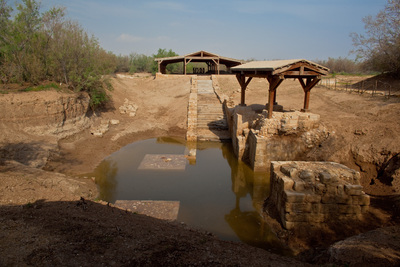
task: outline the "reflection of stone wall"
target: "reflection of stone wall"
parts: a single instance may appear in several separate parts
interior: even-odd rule
[[[301,223],[306,223],[309,225],[330,222],[333,218],[335,221],[343,219],[361,219],[363,213],[367,212],[370,202],[370,197],[363,192],[359,181],[360,177],[359,173],[340,164],[328,162],[291,162],[286,161],[276,162],[271,162],[271,192],[270,196],[267,200],[268,208],[274,207],[277,214],[283,227],[290,229]]]
[[[261,113],[257,113],[250,107],[237,106],[234,108],[225,108],[231,133],[234,151],[237,158],[248,162],[252,167],[254,171],[263,171],[267,170],[271,161],[282,160],[298,160],[309,149],[319,144],[328,136],[328,132],[324,127],[319,125],[319,115],[297,111],[283,112],[274,111],[272,119],[268,119],[268,112],[264,109]]]

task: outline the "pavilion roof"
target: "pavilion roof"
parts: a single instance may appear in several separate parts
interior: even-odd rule
[[[283,60],[263,61],[254,61],[237,66],[231,68],[232,72],[236,73],[243,72],[256,73],[260,73],[264,72],[273,75],[284,73],[295,69],[301,67],[306,68],[306,70],[311,70],[315,72],[320,74],[325,75],[329,72],[329,69],[314,62],[303,59],[291,59],[287,60]]]
[[[191,59],[192,62],[200,62],[211,61],[214,59],[219,59],[219,63],[227,65],[230,66],[234,66],[238,65],[242,63],[242,61],[235,59],[224,57],[202,50],[200,51],[188,54],[182,56],[178,56],[161,58],[156,58],[153,60],[158,61],[165,62],[169,64],[172,63],[181,62],[185,60],[186,59]]]

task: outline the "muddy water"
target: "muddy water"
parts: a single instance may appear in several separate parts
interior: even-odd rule
[[[179,211],[177,220],[185,223],[211,232],[223,240],[238,241],[273,251],[283,253],[282,249],[277,238],[262,221],[260,213],[263,201],[269,194],[269,173],[255,173],[246,165],[234,158],[231,143],[198,143],[196,162],[186,162],[183,170],[143,170],[138,168],[146,155],[157,154],[169,154],[184,155],[186,147],[184,140],[169,138],[158,138],[136,142],[125,147],[106,158],[96,169],[94,173],[99,189],[101,199],[111,202],[118,200],[150,200],[179,201]]]

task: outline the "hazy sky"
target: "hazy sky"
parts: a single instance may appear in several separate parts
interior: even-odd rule
[[[362,18],[368,15],[375,15],[384,8],[387,0],[226,0],[147,1],[128,0],[42,0],[43,10],[53,6],[66,6],[68,17],[79,22],[86,30],[98,38],[102,47],[117,54],[128,54],[133,52],[149,55],[156,53],[159,48],[171,49],[180,55],[203,50],[233,58],[262,60],[303,58],[311,60],[343,57],[355,58],[348,53],[353,49],[352,41],[349,36],[350,32],[364,33]]]

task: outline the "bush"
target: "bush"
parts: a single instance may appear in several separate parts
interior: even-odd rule
[[[356,61],[345,58],[338,57],[340,58],[328,58],[328,60],[317,60],[317,63],[326,67],[328,67],[333,74],[358,74],[362,72],[363,72],[362,66],[361,63],[356,62]]]

